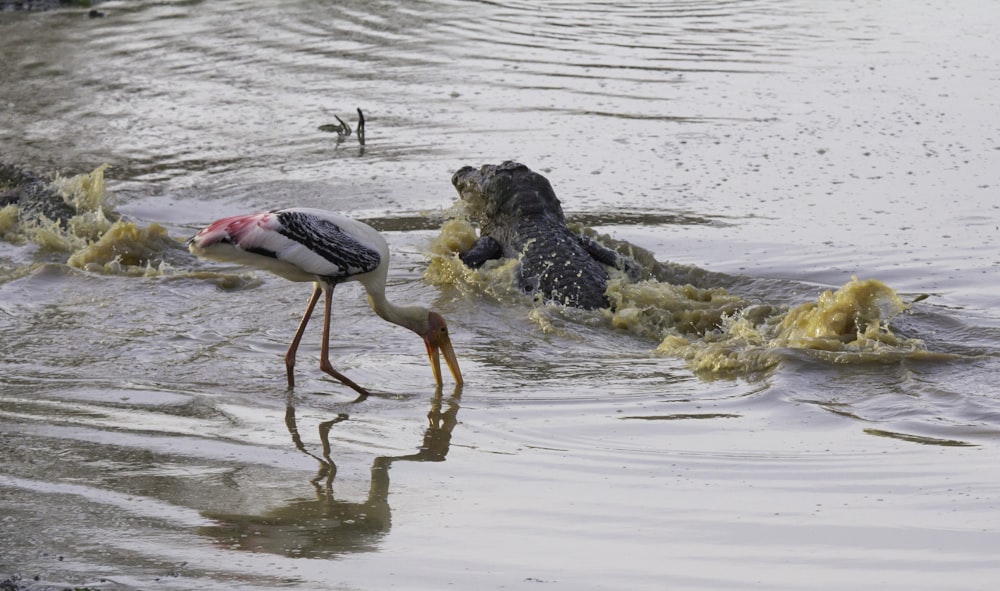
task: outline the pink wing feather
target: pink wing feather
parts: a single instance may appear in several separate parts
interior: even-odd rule
[[[194,240],[202,249],[221,242],[229,242],[245,248],[254,246],[255,238],[259,238],[258,228],[262,230],[271,231],[277,230],[278,223],[274,215],[269,212],[261,212],[252,214],[228,217],[216,221],[202,230],[195,236]]]

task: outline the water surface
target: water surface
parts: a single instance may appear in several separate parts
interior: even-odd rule
[[[689,589],[981,589],[1000,581],[1000,474],[995,461],[1000,434],[998,269],[997,50],[994,3],[702,1],[680,2],[106,2],[95,20],[79,10],[0,14],[0,160],[67,179],[109,163],[97,201],[80,201],[82,222],[67,234],[0,220],[0,508],[0,577],[20,575],[28,588],[181,589],[437,589],[442,588]],[[458,167],[516,159],[549,177],[571,221],[649,251],[659,262],[704,270],[692,276],[748,301],[789,310],[858,279],[882,281],[913,307],[887,318],[891,332],[938,356],[885,355],[834,361],[798,348],[781,348],[775,367],[720,375],[695,371],[683,356],[657,351],[662,339],[615,327],[609,315],[542,306],[492,285],[429,279],[446,219],[460,217],[449,178]],[[317,327],[302,342],[295,393],[286,392],[282,356],[309,295],[309,286],[190,258],[182,241],[218,216],[291,205],[333,208],[382,228],[393,251],[390,298],[433,306],[448,318],[467,385],[436,392],[420,341],[370,314],[359,286],[338,287],[333,356],[336,366],[376,393],[363,403],[319,371]],[[318,129],[340,117],[354,127],[359,106],[366,116],[366,144]]]

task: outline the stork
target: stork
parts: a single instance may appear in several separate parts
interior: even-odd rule
[[[457,385],[462,385],[463,381],[444,317],[421,306],[398,306],[388,300],[385,293],[389,256],[388,245],[380,233],[368,225],[334,212],[308,208],[289,208],[224,218],[213,222],[188,241],[189,251],[200,257],[222,262],[236,263],[268,271],[291,281],[315,283],[313,293],[285,356],[288,388],[294,388],[294,368],[297,349],[310,318],[322,293],[325,297],[320,369],[364,396],[370,393],[334,368],[329,360],[329,342],[333,292],[336,285],[349,281],[358,281],[364,286],[372,310],[383,319],[411,330],[419,335],[425,342],[435,380],[439,387],[443,384],[440,363],[442,353]]]

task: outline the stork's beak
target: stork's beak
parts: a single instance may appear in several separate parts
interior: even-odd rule
[[[453,347],[447,335],[439,335],[435,340],[436,344],[425,338],[425,342],[430,360],[431,366],[437,385],[442,386],[443,382],[440,364],[440,358],[442,353],[457,385],[463,384],[463,379]]]

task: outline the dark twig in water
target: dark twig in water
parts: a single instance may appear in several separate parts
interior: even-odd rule
[[[353,133],[351,127],[338,116],[334,115],[335,119],[338,121],[338,125],[330,124],[326,124],[319,126],[319,130],[324,132],[337,133],[338,137],[338,144]],[[361,146],[365,146],[365,121],[363,113],[361,109],[357,107],[358,118],[357,131],[356,129],[358,139]]]
[[[319,130],[337,134],[337,146],[347,137],[351,135],[351,126],[338,116],[334,115],[333,118],[337,120],[337,124],[328,123],[319,126]],[[361,144],[361,153],[364,154],[365,136],[365,115],[359,107],[358,112],[358,143]]]
[[[357,111],[359,119],[357,126],[357,136],[360,144],[365,146],[365,122],[363,113],[361,109],[357,107]]]
[[[338,138],[342,139],[344,137],[350,136],[352,132],[351,127],[338,117],[339,116],[334,115],[338,122],[338,125],[328,124],[321,125],[318,129],[325,132],[337,133]]]
[[[345,122],[335,115],[335,117],[340,125],[340,129],[337,132],[339,136],[350,136],[352,132],[351,127]]]

